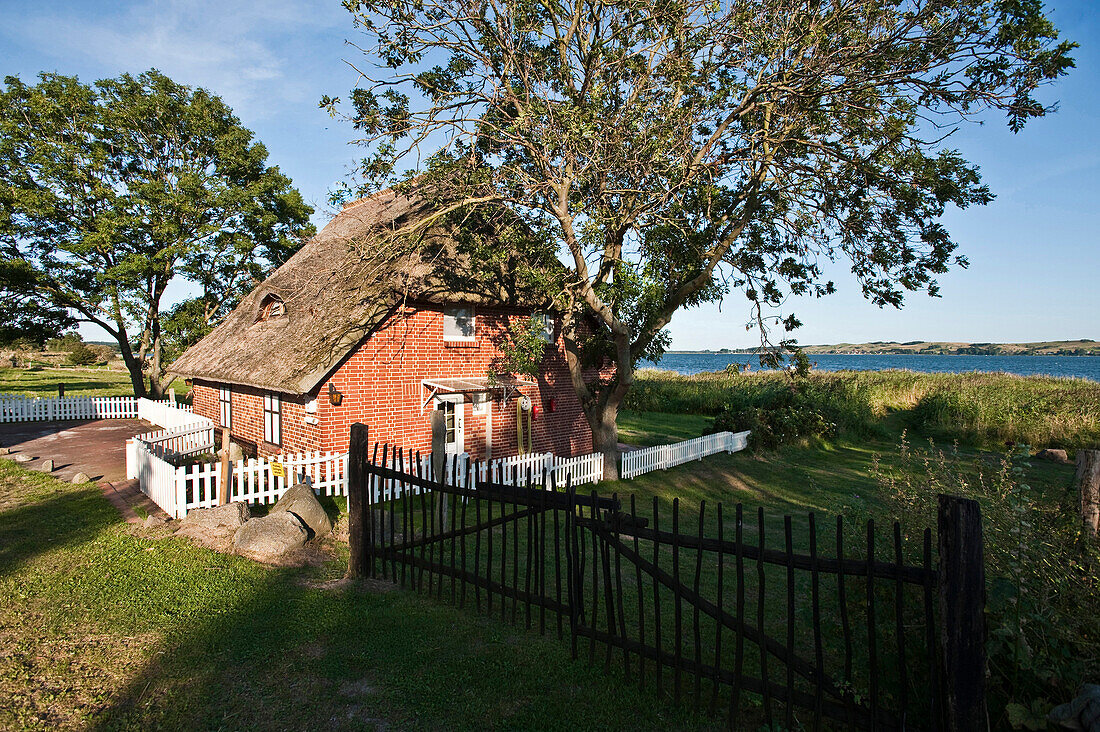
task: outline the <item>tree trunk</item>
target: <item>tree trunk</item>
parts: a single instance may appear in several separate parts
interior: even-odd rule
[[[594,451],[602,453],[604,458],[603,469],[603,480],[619,480],[619,458],[620,454],[618,446],[617,419],[618,407],[621,402],[621,398],[612,403],[598,404],[585,411],[592,433]]]
[[[121,355],[129,373],[134,391],[134,395],[139,398],[147,396],[142,367],[141,360],[135,357],[124,338],[115,338],[119,341]]]
[[[1080,510],[1086,533],[1093,539],[1097,538],[1100,527],[1100,450],[1077,450],[1077,461],[1076,480],[1080,494]]]

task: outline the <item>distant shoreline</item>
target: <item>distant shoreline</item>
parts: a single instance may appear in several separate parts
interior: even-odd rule
[[[1100,356],[1100,343],[1089,339],[1067,341],[1055,341],[1024,343],[977,343],[913,341],[907,342],[875,342],[855,344],[808,345],[801,348],[808,355],[858,355],[881,356],[885,355],[976,356]],[[757,355],[763,351],[758,347],[743,349],[668,350],[668,354],[713,355]]]

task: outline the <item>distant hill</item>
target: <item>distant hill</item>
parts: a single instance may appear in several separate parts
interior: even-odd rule
[[[806,354],[879,354],[902,355],[981,355],[1100,356],[1100,343],[1090,339],[1036,342],[1028,343],[977,343],[913,341],[901,343],[890,341],[853,344],[848,343],[802,346]],[[722,349],[718,351],[693,351],[690,353],[753,353],[760,349]]]

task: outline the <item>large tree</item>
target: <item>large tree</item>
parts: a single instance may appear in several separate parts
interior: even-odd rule
[[[267,152],[217,95],[178,84],[153,69],[137,76],[127,74],[88,86],[69,76],[43,74],[33,87],[9,76],[0,95],[0,241],[7,270],[23,273],[21,282],[5,286],[21,288],[26,299],[46,308],[65,308],[79,321],[100,325],[117,341],[137,395],[161,396],[167,384],[162,302],[168,283],[179,277],[201,290],[206,325],[275,266],[288,258],[314,230],[308,221],[312,210],[277,167],[267,165]]]
[[[991,113],[1003,113],[1014,131],[1051,110],[1034,93],[1072,67],[1072,44],[1062,41],[1037,0],[477,0],[345,0],[364,36],[363,83],[350,94],[351,109],[328,97],[321,103],[353,120],[367,149],[356,184],[368,189],[416,178],[421,191],[433,182],[462,209],[503,204],[520,216],[538,241],[550,241],[559,254],[543,279],[562,313],[572,383],[586,411],[598,448],[615,457],[617,409],[631,386],[638,359],[659,357],[668,342],[666,327],[676,310],[741,292],[767,344],[767,326],[798,327],[794,314],[774,315],[789,295],[828,295],[835,287],[822,272],[822,262],[846,257],[866,297],[878,305],[901,306],[905,290],[937,291],[935,276],[965,261],[939,220],[947,205],[963,207],[992,200],[976,169],[949,145],[954,129]],[[607,459],[608,477],[616,473],[616,459]]]

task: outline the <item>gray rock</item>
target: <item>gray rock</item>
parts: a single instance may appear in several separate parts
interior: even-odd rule
[[[0,455],[6,455],[10,454],[12,448],[4,446],[0,446]]]
[[[235,531],[250,519],[250,511],[248,505],[242,502],[234,502],[226,505],[204,509],[194,509],[188,512],[181,522],[181,527],[188,527],[225,528]]]
[[[235,532],[249,520],[250,514],[247,503],[235,502],[226,505],[207,509],[195,509],[189,512],[181,522],[177,535],[189,537],[201,545],[219,551],[229,550]]]
[[[1066,451],[1062,449],[1049,449],[1043,449],[1036,453],[1035,458],[1040,459],[1047,460],[1059,463],[1066,464],[1070,463]]]
[[[229,460],[232,462],[243,460],[245,457],[243,449],[241,445],[235,442],[231,441],[229,445]]]
[[[311,533],[311,537],[318,537],[327,535],[333,529],[331,521],[324,509],[318,501],[309,483],[300,483],[288,489],[271,510],[271,514],[287,511],[296,515]]]
[[[74,475],[71,481],[74,484],[81,484],[89,482],[92,480],[90,476],[83,472],[79,472],[75,475]]]
[[[295,514],[287,511],[280,511],[263,517],[251,519],[238,529],[233,538],[233,545],[242,554],[261,561],[277,561],[287,553],[304,547],[309,536],[307,528]]]
[[[43,461],[41,471],[51,473],[55,470],[54,462],[51,458]]]
[[[143,522],[143,526],[146,528],[152,528],[162,526],[167,523],[164,518],[150,514],[146,516]]]
[[[1078,692],[1078,696],[1072,701],[1054,708],[1048,715],[1047,719],[1059,728],[1075,730],[1084,730],[1088,732],[1100,732],[1100,685],[1090,684],[1083,684]]]
[[[14,457],[14,460],[19,463],[27,463],[33,461],[35,458],[32,456],[21,453],[17,453]]]

